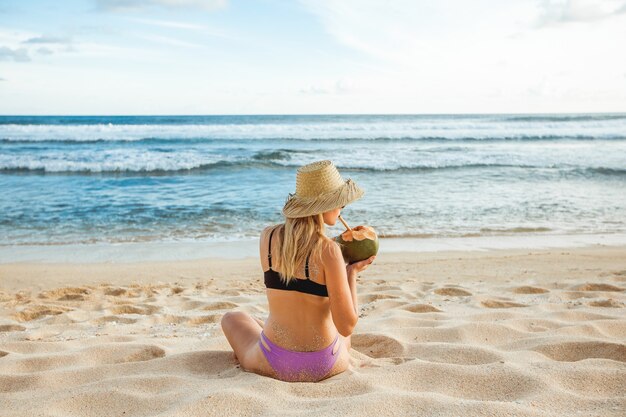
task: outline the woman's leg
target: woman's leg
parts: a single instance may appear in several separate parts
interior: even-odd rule
[[[262,327],[260,328],[264,328],[265,324],[262,320],[258,318],[253,316],[253,319]]]
[[[254,318],[247,313],[243,312],[229,312],[224,314],[221,320],[221,327],[239,362],[244,369],[252,371],[259,369],[258,358],[258,351],[260,350],[257,346],[262,328],[260,320]]]

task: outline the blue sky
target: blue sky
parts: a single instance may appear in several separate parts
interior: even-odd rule
[[[472,0],[411,1],[343,0],[246,0],[140,0],[12,1],[0,0],[0,114],[264,114],[395,113],[513,113],[626,111],[626,54],[622,53],[626,32],[626,1],[622,0]]]

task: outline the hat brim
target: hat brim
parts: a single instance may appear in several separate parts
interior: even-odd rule
[[[364,191],[351,179],[347,179],[343,185],[332,192],[311,198],[300,197],[295,194],[290,194],[283,208],[282,213],[289,218],[300,218],[322,213],[344,206],[357,200],[364,195]]]

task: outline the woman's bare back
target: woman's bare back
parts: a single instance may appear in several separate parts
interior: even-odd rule
[[[279,345],[287,349],[298,351],[313,351],[322,349],[331,344],[337,334],[337,330],[332,321],[328,297],[324,297],[292,291],[287,291],[269,288],[267,292],[270,314],[265,323],[264,332],[269,338]],[[322,285],[326,285],[326,279],[323,267],[318,259],[310,259],[309,264],[310,280]],[[261,269],[266,272],[270,268],[268,259],[269,233],[269,227],[261,233],[260,252]],[[278,245],[280,237],[277,232],[272,234],[272,258],[276,259],[278,255]],[[294,278],[305,280],[305,265],[299,265],[297,269],[298,273]],[[273,262],[272,269],[280,272]]]

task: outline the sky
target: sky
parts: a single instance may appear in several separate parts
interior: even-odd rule
[[[187,114],[377,114],[534,113],[626,112],[626,0],[388,0],[111,0],[15,1],[0,0],[0,114],[62,115]]]

